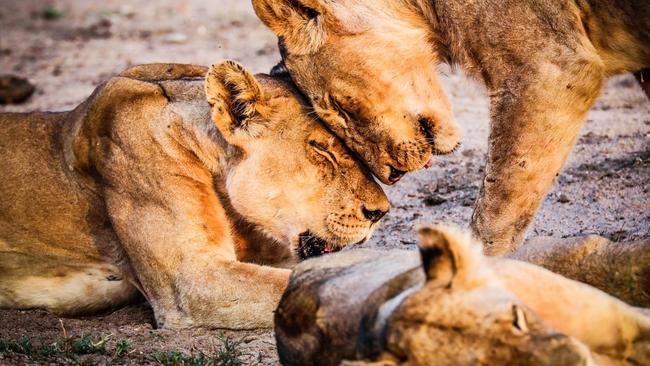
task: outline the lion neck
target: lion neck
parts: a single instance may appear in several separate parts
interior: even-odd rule
[[[418,14],[425,22],[429,26],[428,30],[432,33],[431,40],[431,46],[433,51],[438,57],[440,61],[450,65],[460,63],[462,58],[458,51],[454,46],[457,38],[452,31],[453,27],[449,23],[450,20],[445,9],[447,5],[444,1],[436,0],[406,0],[417,12]]]

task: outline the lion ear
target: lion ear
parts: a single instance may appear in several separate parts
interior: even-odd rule
[[[454,256],[451,250],[449,241],[444,232],[435,227],[427,226],[419,229],[418,232],[420,253],[425,274],[428,283],[432,283],[437,287],[450,287],[457,270]]]
[[[292,54],[303,55],[314,53],[324,44],[326,37],[323,14],[327,12],[326,6],[322,0],[253,0],[253,6],[256,13],[263,23],[273,31],[281,40]]]
[[[462,230],[452,226],[425,226],[418,229],[420,253],[428,285],[439,287],[459,287],[468,289],[480,286],[494,274],[489,270],[489,266],[485,265],[482,250],[482,245],[476,240],[471,235],[467,230]]]
[[[206,98],[212,109],[211,118],[224,137],[229,143],[243,147],[248,140],[260,136],[265,128],[269,110],[261,86],[252,74],[236,61],[226,61],[219,64],[212,65],[206,76],[205,85]]]

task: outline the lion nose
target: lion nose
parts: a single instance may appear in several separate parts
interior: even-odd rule
[[[374,223],[379,221],[383,216],[385,216],[388,211],[389,210],[384,210],[380,209],[376,210],[370,210],[363,206],[362,211],[363,213],[366,218]]]
[[[426,117],[420,116],[418,120],[420,127],[420,129],[425,136],[430,145],[434,146],[434,142],[433,123],[432,119]]]

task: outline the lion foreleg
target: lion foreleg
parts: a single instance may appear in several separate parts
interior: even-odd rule
[[[603,80],[602,70],[599,64],[581,60],[575,60],[559,67],[554,61],[543,62],[530,68],[536,70],[533,76],[530,70],[513,71],[519,76],[503,82],[491,92],[491,128],[485,176],[472,218],[472,227],[477,237],[484,242],[486,253],[490,255],[502,255],[513,251],[520,245],[526,230],[543,198],[552,185],[573,146],[585,116],[600,92]]]
[[[169,328],[183,328],[200,326],[237,329],[272,328],[273,313],[288,281],[290,271],[245,263],[237,261],[228,221],[216,198],[208,192],[195,191],[177,184],[174,190],[165,188],[174,186],[171,182],[158,191],[156,199],[148,200],[139,196],[110,191],[106,193],[107,204],[113,225],[127,254],[134,273],[145,296],[152,306],[158,326]]]

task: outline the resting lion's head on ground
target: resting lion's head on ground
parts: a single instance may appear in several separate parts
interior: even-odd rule
[[[430,158],[431,152],[442,154],[452,152],[459,143],[460,134],[453,117],[450,104],[439,82],[436,69],[438,61],[429,47],[419,46],[429,44],[433,35],[423,16],[413,6],[401,1],[372,1],[274,0],[254,0],[253,5],[260,19],[279,36],[283,65],[275,70],[286,69],[303,92],[308,96],[316,111],[329,127],[366,161],[374,173],[385,183],[394,183],[406,172],[422,168]]]
[[[225,175],[225,189],[234,210],[270,237],[281,242],[291,242],[293,251],[303,258],[336,250],[345,245],[363,241],[371,234],[378,221],[389,210],[389,203],[382,190],[362,164],[357,161],[340,141],[309,114],[304,102],[290,83],[263,75],[253,76],[240,65],[232,61],[211,67],[206,78],[206,96],[212,109],[212,120],[234,152],[240,156]]]
[[[434,362],[439,365],[588,365],[590,358],[588,348],[574,339],[551,328],[548,324],[513,293],[507,289],[485,261],[480,244],[471,238],[470,234],[454,228],[426,226],[419,230],[421,255],[426,279],[424,286],[405,299],[391,319],[388,347],[396,356],[408,358],[414,365],[426,365]]]

